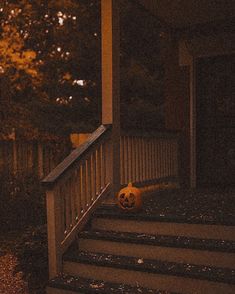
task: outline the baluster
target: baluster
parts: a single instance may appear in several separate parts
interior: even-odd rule
[[[178,151],[179,153],[178,146],[178,141],[175,141],[175,161],[176,165],[175,172],[175,176],[179,177],[178,176],[179,168],[179,161],[178,160],[179,156]]]
[[[128,155],[127,157],[128,153],[127,141],[127,137],[125,135],[123,138],[123,142],[124,158],[124,180],[126,185],[128,182]]]
[[[75,217],[76,219],[76,223],[78,221],[81,214],[81,202],[80,185],[80,168],[78,165],[77,167],[74,174],[74,184],[75,190],[74,188],[75,198],[76,215]]]
[[[136,150],[135,137],[132,137],[132,178],[133,182],[136,182]]]
[[[133,137],[133,181],[136,182],[137,182],[137,173],[138,175],[137,168],[137,138],[135,137]]]
[[[161,178],[161,166],[160,151],[160,139],[158,139],[157,142],[157,154],[158,168],[158,179]]]
[[[147,139],[145,136],[143,143],[144,141],[144,179],[145,181],[148,180],[148,148],[147,143]]]
[[[164,176],[167,177],[167,141],[165,138],[164,143],[164,164],[165,162],[164,167]]]
[[[121,136],[120,139],[120,179],[121,185],[124,184],[124,157],[123,142],[123,136]]]
[[[153,138],[151,138],[150,146],[151,150],[151,170],[150,179],[153,180],[154,176],[153,177],[154,167],[154,157],[153,146],[154,148],[153,142]]]
[[[112,156],[111,140],[110,142],[110,140],[106,142],[105,149],[105,154],[106,158],[105,162],[106,176],[106,184],[111,183],[112,181],[111,177],[112,173],[112,168],[110,164]]]
[[[145,179],[147,182],[148,178],[148,141],[147,143],[148,138],[146,136],[144,139],[144,146],[145,162]]]
[[[85,203],[84,208],[84,213],[87,210],[88,202],[87,184],[87,161],[86,159],[83,163],[82,167],[83,167],[83,191],[84,205]]]
[[[59,214],[60,222],[60,236],[62,236],[61,240],[62,238],[63,240],[65,228],[64,221],[64,203],[63,190],[62,192],[63,187],[61,185],[57,185],[53,190],[54,197],[58,197],[58,203],[60,203],[60,216]],[[58,216],[58,213],[57,214]]]
[[[71,188],[70,186],[71,194],[71,226],[72,228],[75,224],[76,222],[76,202],[75,198],[76,200],[75,189],[75,169],[72,174],[71,181],[70,179]]]
[[[164,151],[165,157],[164,155],[165,163],[165,177],[167,177],[167,140],[165,140],[164,145],[165,149],[164,147],[165,153]]]
[[[163,143],[161,138],[160,140],[160,144],[159,142],[160,150],[160,176],[162,179],[164,175],[163,166]]]
[[[154,179],[158,178],[157,177],[157,164],[158,166],[157,159],[157,141],[155,137],[154,139],[154,147],[153,145],[154,149]]]
[[[151,164],[151,157],[150,142],[150,138],[148,138],[147,141],[147,151],[148,161],[147,176],[147,180],[150,180],[150,176],[151,166],[152,162]]]
[[[66,225],[66,198],[65,200],[66,195],[64,189],[64,182],[61,187],[60,185],[59,193],[61,198],[61,217],[62,223],[61,221],[62,227],[61,225],[62,232],[63,234],[67,234]]]
[[[143,181],[144,181],[144,153],[143,144],[143,140],[140,136],[139,140],[140,152],[140,180]]]
[[[144,151],[145,155],[145,179],[147,182],[148,178],[148,165],[149,167],[148,163],[149,159],[148,158],[149,153],[148,155],[148,139],[146,136],[144,139],[144,145],[145,153]]]
[[[95,152],[93,152],[91,156],[91,193],[92,197],[91,199],[93,202],[96,198],[96,159]]]
[[[163,172],[165,178],[166,176],[166,142],[167,141],[163,140]]]
[[[132,149],[131,142],[131,138],[129,135],[128,140],[128,167],[129,171],[128,178],[128,182],[132,182]]]
[[[148,180],[151,180],[152,178],[152,168],[153,164],[152,157],[152,140],[153,139],[149,138],[149,173]]]
[[[162,177],[165,177],[165,145],[164,138],[161,143],[162,145]]]
[[[87,206],[91,206],[90,205],[92,201],[91,188],[91,157],[89,157],[86,161],[86,185],[87,189],[86,187],[87,198],[86,196],[87,202]]]
[[[167,164],[168,168],[167,171],[168,175],[167,176],[169,177],[171,175],[170,170],[171,159],[170,158],[170,148],[171,144],[169,139],[168,141],[167,147],[167,151],[168,157],[167,155],[168,160],[167,158]]]
[[[104,189],[105,185],[105,176],[106,178],[105,171],[105,147],[103,143],[100,147],[101,163],[101,189]]]
[[[149,168],[150,164],[149,155],[149,139],[147,136],[146,141],[146,179],[148,182],[149,178]]]
[[[136,146],[135,150],[136,154],[135,160],[136,158],[136,182],[139,182],[140,180],[140,173],[139,168],[140,170],[139,163],[140,163],[139,160],[140,159],[139,156],[140,156],[139,151],[139,139],[137,136],[135,139]]]
[[[173,140],[171,140],[170,151],[171,162],[170,167],[170,175],[173,176],[174,174],[174,157],[173,146],[173,142],[174,144]]]
[[[144,157],[145,159],[144,150],[144,144],[143,139],[141,136],[140,141],[141,157],[141,174],[140,172],[141,176],[141,181],[143,182],[145,178],[144,173],[145,172],[144,165]]]
[[[84,213],[86,208],[85,195],[85,168],[83,163],[81,163],[80,168],[80,187],[81,203],[81,211],[82,215]]]
[[[71,226],[71,196],[70,183],[70,179],[67,179],[65,184],[65,192],[64,190],[65,196],[65,218],[66,228],[67,234],[70,230]]]
[[[101,162],[100,149],[99,147],[96,151],[96,187],[97,197],[100,192],[101,188]]]
[[[128,171],[128,175],[127,182],[129,183],[131,180],[131,149],[130,142],[130,138],[128,135],[127,140],[127,161]]]
[[[156,159],[156,141],[154,137],[153,139],[153,179],[156,179],[156,164],[157,166]]]
[[[129,137],[126,137],[127,152],[127,158],[126,156],[127,160],[127,183],[131,182],[130,181],[130,163],[129,148]]]

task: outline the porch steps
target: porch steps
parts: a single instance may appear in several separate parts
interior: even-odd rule
[[[195,220],[182,217],[159,215],[148,215],[145,213],[125,213],[114,207],[105,207],[96,211],[92,220],[92,228],[96,230],[102,230],[126,232],[132,232],[157,235],[158,234],[162,235],[181,236],[206,239],[230,240],[235,241],[235,225],[228,222],[221,224],[206,220]]]
[[[221,293],[232,294],[235,290],[234,272],[228,269],[223,269],[223,274],[221,274],[221,269],[204,266],[197,266],[190,264],[168,262],[157,260],[144,259],[115,255],[80,251],[78,254],[67,255],[64,261],[64,271],[69,274],[75,275],[118,283],[125,283],[134,286],[137,284],[143,287],[155,289],[162,289],[169,291],[183,293]]]
[[[63,263],[63,273],[72,279],[72,283],[66,283],[62,277],[50,282],[46,293],[50,294],[101,293],[129,293],[135,294],[142,293],[156,293],[211,294],[235,294],[235,226],[229,225],[212,224],[207,222],[187,222],[183,219],[178,220],[173,218],[141,214],[127,214],[112,207],[105,207],[95,212],[88,228],[79,234],[78,239],[64,256]],[[117,292],[109,291],[114,287],[81,288],[83,279],[94,279],[106,285],[116,285]]]
[[[50,294],[76,294],[81,293],[85,294],[87,293],[91,294],[95,293],[106,294],[118,294],[122,293],[131,294],[137,293],[146,294],[178,294],[173,292],[163,291],[158,291],[140,287],[137,285],[132,287],[128,285],[116,283],[111,283],[99,280],[80,278],[82,277],[67,275],[62,275],[59,277],[54,278],[56,279],[51,280],[48,286],[47,293]]]
[[[78,239],[79,250],[93,252],[109,254],[115,254],[130,257],[141,257],[145,259],[153,259],[177,262],[180,263],[189,263],[197,265],[205,264],[206,265],[216,267],[224,267],[233,269],[235,265],[235,241],[231,241],[191,238],[180,236],[152,235],[148,235],[141,233],[115,232],[116,231],[95,231],[90,230],[81,232]]]

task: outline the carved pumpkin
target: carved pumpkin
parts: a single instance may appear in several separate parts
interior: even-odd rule
[[[142,206],[141,191],[137,188],[132,186],[132,183],[129,183],[128,186],[120,190],[120,191],[117,197],[119,207],[127,211],[135,211],[139,210]]]

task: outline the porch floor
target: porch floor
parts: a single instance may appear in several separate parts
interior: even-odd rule
[[[214,224],[235,225],[235,207],[234,203],[235,199],[235,189],[230,189],[225,190],[213,189],[200,189],[194,190],[184,189],[154,192],[154,194],[143,197],[143,208],[137,215],[152,217],[156,219],[161,219],[167,222],[167,220],[177,222]],[[120,212],[119,208],[113,208],[113,211]]]

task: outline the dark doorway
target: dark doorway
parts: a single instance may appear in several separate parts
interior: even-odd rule
[[[235,186],[235,55],[220,56],[207,58],[201,58],[197,60],[196,72],[197,120],[197,178],[199,186],[222,186]]]

